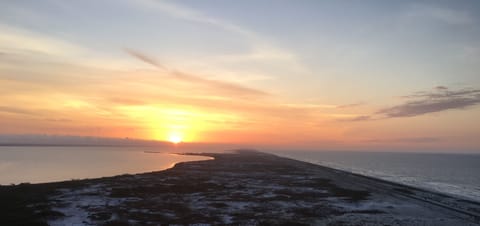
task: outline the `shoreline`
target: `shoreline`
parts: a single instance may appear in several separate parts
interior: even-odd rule
[[[434,205],[436,205],[464,214],[468,215],[472,217],[480,219],[480,212],[475,213],[467,211],[460,209],[453,208],[444,203],[440,202],[433,201],[429,199],[423,199],[410,195],[410,192],[402,192],[402,187],[406,189],[431,195],[436,196],[441,199],[455,199],[462,202],[467,202],[476,205],[480,206],[480,201],[467,197],[434,190],[426,188],[413,186],[399,182],[387,180],[382,178],[371,176],[346,170],[336,168],[306,161],[298,160],[291,157],[285,156],[280,156],[280,157],[315,165],[325,168],[327,170],[336,171],[340,172],[344,174],[349,174],[353,175],[357,177],[361,177],[384,184],[390,185],[398,187],[398,191],[405,193],[404,195],[414,199],[418,199],[422,201],[428,202]]]
[[[5,201],[0,210],[2,215],[15,207],[22,210],[4,217],[3,223],[10,224],[25,223],[59,225],[67,223],[82,223],[88,225],[148,225],[157,223],[184,224],[204,223],[209,224],[255,224],[268,223],[272,224],[297,223],[306,225],[325,224],[355,225],[360,224],[382,225],[386,224],[399,225],[414,224],[433,225],[450,225],[454,224],[473,225],[480,223],[480,203],[461,199],[436,192],[314,164],[266,153],[251,151],[238,151],[234,153],[176,153],[174,154],[204,156],[214,159],[178,163],[166,170],[138,174],[69,181],[9,186],[0,186],[0,198]],[[293,223],[290,219],[296,219]]]
[[[357,175],[379,180],[388,183],[393,183],[406,186],[412,189],[417,189],[446,196],[450,196],[458,199],[462,199],[478,203],[480,204],[480,195],[479,190],[475,184],[460,184],[442,181],[440,184],[443,186],[431,185],[428,181],[436,181],[443,180],[445,177],[438,176],[435,178],[429,178],[427,182],[425,177],[418,179],[409,179],[409,177],[404,175],[416,175],[416,173],[412,171],[405,173],[391,171],[387,171],[390,169],[384,169],[384,171],[380,171],[376,168],[370,168],[367,166],[357,165],[356,167],[352,167],[344,163],[340,164],[334,160],[325,161],[317,159],[313,160],[309,160],[308,158],[300,157],[300,158],[292,153],[269,151],[268,153],[295,160],[302,161],[325,167],[334,169]],[[378,152],[381,153],[404,154],[447,155],[471,155],[475,156],[479,154],[463,153],[442,153],[438,152],[432,153],[427,153],[417,152],[413,153],[391,152]],[[359,153],[378,153],[371,151],[369,152],[365,151]],[[344,152],[353,153],[357,153],[359,152],[347,151],[341,151]],[[474,180],[475,178],[470,177],[470,180]],[[331,153],[335,151],[327,151]]]
[[[296,159],[290,156],[278,155],[274,153],[267,153],[272,154],[280,157],[303,162],[311,164],[329,169],[333,170],[340,171],[347,174],[352,174],[359,177],[365,177],[371,180],[375,180],[380,182],[394,185],[399,186],[403,186],[409,189],[418,190],[423,192],[434,193],[437,195],[448,197],[465,200],[466,201],[475,203],[480,205],[480,200],[478,200],[465,196],[450,193],[432,189],[426,187],[416,186],[400,182],[384,179],[383,178],[360,173],[330,166],[323,165],[319,163],[310,162],[308,161]]]

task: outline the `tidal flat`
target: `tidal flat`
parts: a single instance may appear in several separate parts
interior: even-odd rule
[[[243,150],[234,152],[216,153],[184,153],[190,155],[210,156],[211,160],[178,163],[174,167],[164,171],[102,178],[38,184],[23,184],[11,186],[0,186],[0,225],[7,225],[478,225],[480,221],[480,203],[426,190],[350,173],[304,162],[255,151]]]

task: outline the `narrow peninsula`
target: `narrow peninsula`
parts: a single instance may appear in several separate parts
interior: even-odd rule
[[[0,186],[1,212],[0,225],[7,225],[478,225],[480,221],[480,203],[429,191],[363,176],[261,152],[244,150],[224,153],[189,153],[193,155],[211,156],[213,160],[180,163],[168,170],[156,172],[102,178],[40,184],[25,184],[10,186]]]

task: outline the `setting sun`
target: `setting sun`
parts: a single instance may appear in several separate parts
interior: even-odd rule
[[[180,143],[181,141],[182,143],[182,137],[180,135],[176,134],[173,134],[169,136],[168,140],[173,143],[176,144]]]

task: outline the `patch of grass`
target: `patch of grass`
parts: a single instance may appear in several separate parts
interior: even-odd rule
[[[215,203],[210,203],[209,205],[215,208],[227,208],[228,206],[228,205],[222,202],[213,202]]]
[[[263,226],[307,226],[311,224],[302,223],[300,222],[296,222],[292,220],[284,220],[276,221],[270,220],[272,221],[260,221],[258,224],[258,225]]]
[[[101,225],[104,226],[127,226],[131,225],[127,222],[129,221],[123,220],[111,220],[113,221],[109,221]]]
[[[53,219],[65,216],[60,212],[51,210],[49,203],[48,197],[57,193],[57,189],[68,188],[79,188],[84,186],[87,184],[87,180],[72,180],[72,181],[38,184],[34,184],[24,183],[16,185],[0,186],[0,225],[47,225],[47,219]]]
[[[169,193],[178,194],[188,194],[202,192],[216,191],[226,189],[223,185],[197,180],[190,181],[186,178],[183,183],[171,184],[158,184],[155,186],[145,186],[141,185],[137,186],[112,188],[110,195],[112,197],[146,197]]]
[[[347,189],[335,186],[334,186],[329,189],[334,195],[339,197],[343,197],[350,201],[356,202],[364,200],[368,199],[367,198],[370,194],[370,192],[362,190]]]
[[[283,189],[275,190],[274,193],[276,196],[268,199],[275,200],[310,200],[321,197],[325,197],[329,196],[329,194],[318,191],[306,190],[298,190],[294,188],[286,188],[288,189]]]
[[[384,211],[372,209],[367,209],[369,210],[359,210],[351,211],[350,213],[368,214],[381,214],[385,213]]]
[[[71,182],[40,184],[30,184],[26,183],[17,185],[5,186],[0,186],[0,211],[1,215],[0,220],[0,225],[47,225],[46,219],[61,217],[64,215],[59,212],[50,210],[48,196],[54,194],[58,188],[61,188],[67,185],[70,186],[77,186],[76,182]]]
[[[404,188],[394,188],[394,190],[407,194],[411,195],[415,193],[414,192],[408,189]]]
[[[106,221],[110,219],[112,215],[112,213],[110,212],[106,212],[106,211],[104,212],[100,212],[94,213],[91,215],[89,215],[89,218],[95,221]]]

